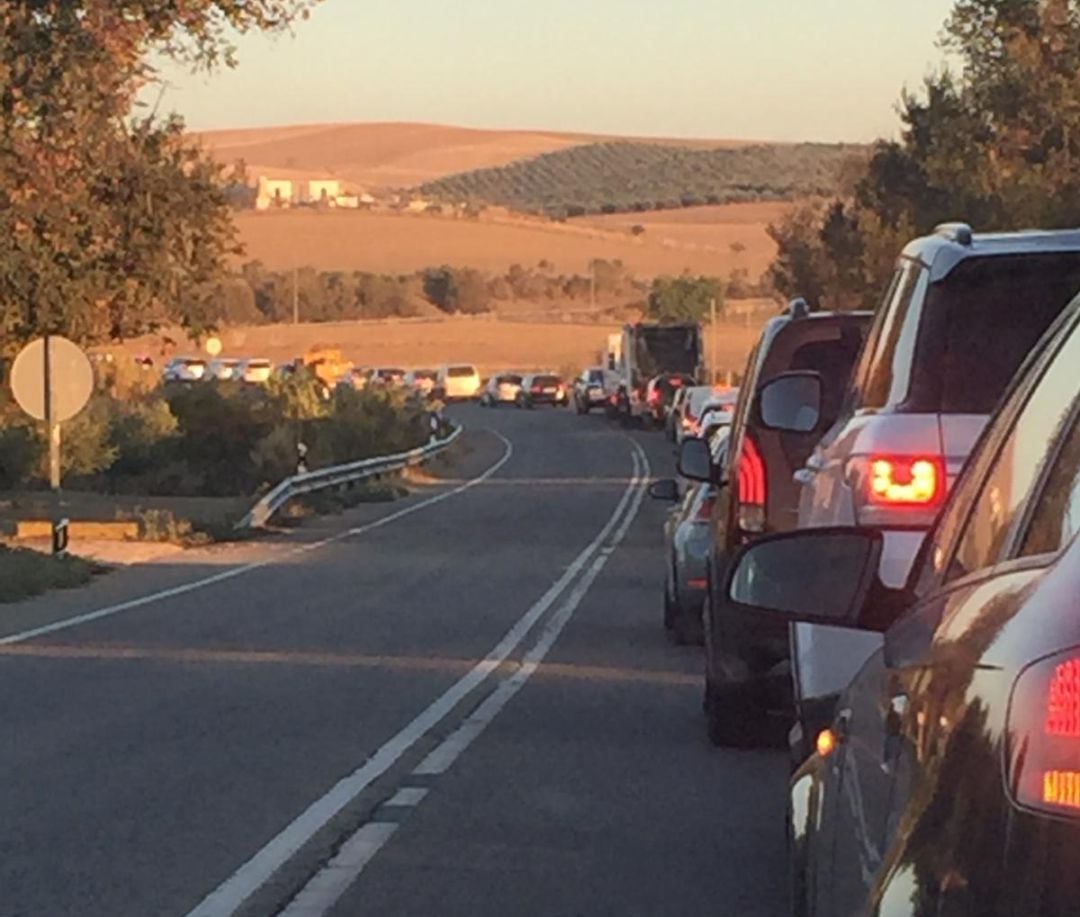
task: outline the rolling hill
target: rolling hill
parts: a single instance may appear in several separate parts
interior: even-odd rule
[[[369,123],[319,124],[211,131],[194,136],[223,163],[245,160],[250,175],[269,174],[285,178],[334,177],[371,190],[412,187],[456,173],[502,165],[577,146],[615,138],[594,135],[532,130],[490,130],[418,123],[373,122]],[[741,141],[709,140],[643,140],[636,138],[623,138],[671,145],[700,146],[739,146]]]
[[[574,146],[502,165],[460,173],[422,184],[421,193],[444,200],[484,202],[528,212],[541,212],[556,216],[579,216],[589,213],[615,213],[753,201],[786,201],[835,193],[844,163],[865,152],[865,147],[840,144],[776,144],[706,149],[656,143],[614,141]]]

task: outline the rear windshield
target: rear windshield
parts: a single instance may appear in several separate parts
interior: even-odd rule
[[[418,370],[413,372],[413,378],[420,380],[434,380],[437,376],[437,372],[430,370]]]
[[[681,373],[692,374],[697,371],[700,358],[700,335],[696,326],[677,326],[657,327],[640,327],[637,332],[635,357],[639,369],[646,378],[665,373]]]
[[[504,374],[497,377],[497,382],[500,384],[520,385],[522,381],[522,377],[520,375],[512,374]]]
[[[558,376],[550,375],[539,375],[533,378],[533,385],[549,387],[561,384],[561,380]]]
[[[930,287],[917,342],[911,384],[904,410],[925,412],[989,414],[1021,364],[1050,325],[1080,289],[1080,253],[1035,256],[971,259],[960,264],[945,280]]]
[[[253,359],[248,362],[248,367],[257,369],[270,368],[271,364],[268,360]]]
[[[204,367],[208,364],[203,360],[197,359],[184,359],[179,361],[179,365],[191,368],[198,367]]]
[[[587,377],[588,382],[593,383],[602,383],[604,379],[602,370],[590,370]]]
[[[476,375],[476,371],[474,367],[470,366],[452,366],[448,368],[447,375],[451,378],[459,378],[468,377]]]

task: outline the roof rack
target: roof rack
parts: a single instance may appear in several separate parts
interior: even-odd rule
[[[790,300],[787,309],[788,315],[794,319],[798,319],[806,317],[811,311],[810,307],[806,299],[802,297],[797,297]]]
[[[973,231],[970,225],[962,222],[949,222],[940,224],[934,230],[935,234],[941,235],[950,240],[966,247],[971,247],[973,240]]]

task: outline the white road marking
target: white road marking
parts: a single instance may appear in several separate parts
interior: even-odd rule
[[[354,536],[361,535],[434,505],[481,484],[500,470],[513,455],[513,444],[496,431],[491,431],[504,443],[504,453],[496,462],[480,475],[451,490],[438,494],[361,526],[355,527],[318,541],[298,546],[271,558],[231,568],[216,574],[100,609],[57,621],[0,638],[0,646],[15,644],[136,609],[160,601],[190,593],[273,565],[283,560],[322,548]]]
[[[390,839],[397,829],[398,824],[377,822],[365,825],[345,843],[338,853],[281,913],[281,917],[315,917],[324,913],[323,902],[329,898],[337,901],[348,888],[358,870],[362,869]]]
[[[428,789],[423,787],[403,787],[390,799],[382,805],[389,807],[409,807],[418,805],[428,793]]]
[[[186,917],[228,917],[233,914],[336,815],[382,775],[506,660],[584,567],[619,524],[621,517],[645,479],[640,475],[638,453],[645,454],[635,442],[633,457],[634,474],[613,512],[596,537],[583,549],[558,580],[527,610],[489,654],[375,752],[369,759],[309,806],[192,910]]]
[[[434,775],[444,773],[486,728],[528,681],[550,651],[565,627],[635,520],[646,491],[642,483],[620,525],[602,551],[598,552],[584,575],[578,580],[565,600],[544,624],[534,645],[525,655],[518,670],[501,682],[491,695],[415,769],[414,774]],[[371,825],[365,825],[344,845],[342,852],[312,877],[299,894],[282,913],[283,917],[323,917],[333,908],[378,852],[390,839],[393,832],[387,833],[373,850],[365,849],[366,855],[349,864],[344,854],[354,840],[361,837]],[[635,459],[635,476],[642,469],[642,482],[649,480],[650,470],[646,455],[641,450],[642,464]]]

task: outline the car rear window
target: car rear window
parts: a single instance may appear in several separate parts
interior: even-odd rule
[[[561,384],[561,380],[558,376],[550,375],[539,375],[534,378],[533,383],[535,385],[547,387],[554,386]]]
[[[512,374],[505,374],[497,377],[497,382],[503,384],[520,385],[522,381],[522,377],[520,375]]]
[[[413,372],[413,378],[417,380],[435,380],[437,377],[437,372],[430,370],[418,370]]]
[[[452,366],[448,368],[447,375],[451,378],[462,378],[476,375],[476,369],[472,366]]]
[[[602,370],[591,370],[588,374],[588,382],[593,383],[603,383],[604,379]]]
[[[1047,329],[1080,289],[1080,252],[1034,256],[970,259],[957,266],[945,280],[930,286],[914,357],[909,392],[903,410],[921,412],[990,414],[1015,373]]]

